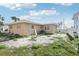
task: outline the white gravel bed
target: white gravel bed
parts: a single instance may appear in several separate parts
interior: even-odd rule
[[[32,46],[32,41],[30,41],[26,38],[20,38],[22,39],[17,39],[17,41],[10,40],[10,41],[1,42],[1,44],[3,44],[9,47],[16,47],[17,48],[21,46],[28,46],[28,45]]]
[[[43,36],[39,36],[41,37],[37,37],[35,42],[33,43],[40,44],[46,44],[53,43],[54,40],[52,40],[51,41],[51,37]],[[53,39],[53,36],[52,38]]]
[[[31,38],[32,37],[24,38],[17,39],[17,41],[9,40],[10,41],[1,42],[0,44],[7,45],[5,46],[12,47],[16,47],[17,48],[23,46],[31,47],[33,44],[38,44],[47,45],[53,43],[55,39],[54,36],[50,35],[51,36],[40,36],[36,38],[34,39],[36,40],[30,40]]]

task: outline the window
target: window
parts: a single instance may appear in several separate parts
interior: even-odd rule
[[[44,28],[42,27],[44,26],[40,26],[40,29]]]
[[[32,26],[32,29],[34,29],[34,26]]]
[[[46,27],[45,25],[45,29],[46,31]]]
[[[45,30],[49,30],[49,26],[45,26]]]

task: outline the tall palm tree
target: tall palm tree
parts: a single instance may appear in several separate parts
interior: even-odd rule
[[[0,15],[0,21],[4,21],[4,17]]]
[[[0,25],[3,25],[4,18],[1,14],[0,17]]]
[[[16,22],[20,20],[20,19],[15,16],[13,16],[10,18]]]

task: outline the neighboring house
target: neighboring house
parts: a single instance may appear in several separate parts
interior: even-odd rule
[[[9,33],[9,25],[7,24],[3,25],[0,27],[0,32],[5,33]]]
[[[57,25],[55,24],[43,24],[43,27],[47,34],[48,33],[56,33],[57,31]]]
[[[74,34],[78,35],[79,37],[79,12],[75,13],[72,19],[74,20],[74,31],[73,29]]]
[[[22,21],[15,22],[9,25],[10,27],[9,26],[10,33],[22,35],[29,35],[33,34],[38,33],[42,30],[46,31],[48,33],[55,33],[57,30],[57,26],[54,24],[40,24],[29,21],[24,21],[26,20]]]

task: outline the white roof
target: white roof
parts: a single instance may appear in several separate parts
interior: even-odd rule
[[[30,21],[26,20],[19,20],[21,21],[13,22],[9,25],[13,24],[22,23],[22,22],[27,23],[40,25],[57,25],[54,23],[49,23],[43,24]]]
[[[19,21],[10,23],[12,24],[23,23],[21,22],[33,24],[42,25],[42,24],[30,21],[26,20],[21,20]]]

